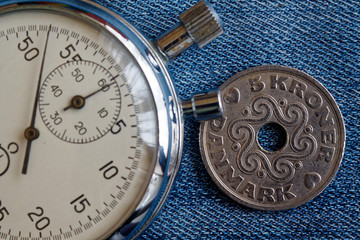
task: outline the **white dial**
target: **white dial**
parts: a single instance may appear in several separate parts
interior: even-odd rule
[[[158,129],[156,112],[153,98],[144,73],[133,53],[136,49],[125,37],[110,28],[101,25],[84,15],[77,17],[73,12],[52,6],[40,10],[35,7],[4,8],[0,13],[0,85],[0,106],[1,112],[0,133],[0,239],[99,239],[107,237],[126,220],[142,197],[150,180],[155,164]]]

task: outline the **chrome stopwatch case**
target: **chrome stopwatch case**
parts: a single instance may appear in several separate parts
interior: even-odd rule
[[[182,109],[166,68],[166,62],[194,43],[203,46],[222,32],[217,16],[207,3],[201,2],[180,16],[181,24],[157,40],[149,41],[121,17],[90,1],[7,1],[0,2],[0,75],[0,107],[2,112],[0,123],[0,239],[76,239],[133,238],[146,227],[163,203],[179,166],[182,149],[183,135]],[[200,117],[218,109],[216,105],[217,93],[196,97],[205,101],[186,102],[186,113],[193,111]]]

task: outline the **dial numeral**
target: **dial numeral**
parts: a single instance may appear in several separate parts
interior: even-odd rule
[[[51,86],[54,97],[60,97],[63,93],[63,91],[58,87],[60,86],[51,85],[53,86]]]
[[[39,50],[37,48],[33,48],[31,49],[25,53],[24,57],[26,61],[30,61],[36,58],[39,54]]]
[[[57,125],[61,124],[63,120],[62,119],[59,113],[58,112],[57,110],[54,114],[50,114],[50,117],[53,121],[55,125]]]
[[[83,135],[87,133],[87,129],[88,128],[84,127],[84,123],[80,121],[79,120],[78,124],[74,125],[75,129],[77,130],[80,135]]]
[[[125,120],[120,119],[122,120],[120,120],[116,123],[114,125],[111,129],[111,131],[113,134],[117,134],[121,132],[122,130],[122,126],[125,127],[127,126],[125,122],[123,121]]]
[[[33,40],[29,37],[26,37],[23,41],[23,42],[18,44],[18,49],[23,52],[26,51],[24,55],[24,57],[26,61],[30,61],[36,58],[39,54],[39,50],[36,48],[31,48],[29,51],[28,48],[33,44]]]
[[[71,44],[67,46],[64,51],[60,51],[60,57],[65,59],[70,57],[73,52],[77,52],[76,51],[75,47]],[[74,61],[82,61],[82,59],[79,54],[77,54],[72,57],[73,62]]]
[[[28,37],[24,39],[23,42],[18,44],[18,49],[21,51],[26,51],[29,47],[32,43],[33,45],[33,40],[29,37]],[[22,47],[23,46],[25,47]]]
[[[0,223],[6,216],[6,215],[10,215],[8,211],[5,207],[4,207],[0,208]],[[2,206],[2,202],[0,200],[0,207]]]
[[[113,161],[111,161],[99,169],[100,172],[103,172],[103,177],[107,180],[109,180],[116,176],[118,173],[119,172],[117,167],[113,165]]]
[[[102,108],[102,109],[98,111],[98,116],[99,114],[100,118],[104,118],[108,116],[108,111],[104,108]]]
[[[74,206],[74,211],[78,213],[82,213],[84,210],[85,212],[85,210],[87,206],[91,206],[90,202],[87,199],[84,195],[84,194],[81,195],[71,202],[69,203]]]
[[[102,87],[102,91],[104,92],[107,92],[110,88],[110,87],[107,83],[107,82],[104,78],[98,81],[98,86]]]
[[[37,212],[32,212],[28,213],[28,216],[32,222],[35,222],[35,225],[36,229],[40,231],[43,230],[50,225],[50,219],[47,217],[43,217],[44,212],[43,208],[39,207],[38,207],[35,209],[39,211]]]
[[[78,68],[77,68],[71,73],[73,77],[74,77],[76,82],[80,82],[84,80],[85,78],[86,77],[82,74],[80,69]]]

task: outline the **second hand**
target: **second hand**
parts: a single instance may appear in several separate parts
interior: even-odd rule
[[[38,129],[35,128],[35,124],[37,109],[37,107],[39,99],[41,82],[43,71],[46,54],[48,43],[50,33],[52,25],[49,25],[49,29],[48,30],[43,54],[42,59],[39,75],[37,89],[34,103],[33,108],[31,122],[29,127],[25,130],[24,134],[26,139],[27,139],[27,143],[25,155],[23,164],[22,173],[22,174],[26,174],[27,172],[29,162],[29,158],[31,146],[32,141],[38,138],[40,134],[38,130]]]

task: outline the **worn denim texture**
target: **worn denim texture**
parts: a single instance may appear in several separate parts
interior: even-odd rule
[[[335,98],[344,117],[347,133],[347,140],[345,154],[339,170],[331,184],[315,199],[295,209],[277,212],[268,212],[248,209],[232,201],[216,188],[203,166],[198,146],[198,134],[199,124],[193,120],[186,121],[183,157],[178,177],[161,212],[140,239],[267,239],[271,238],[300,239],[360,238],[360,170],[359,166],[360,82],[360,0],[292,0],[256,1],[250,0],[242,1],[210,0],[214,7],[224,22],[224,34],[204,49],[192,48],[181,56],[169,63],[169,69],[180,97],[184,99],[189,97],[192,93],[216,87],[238,72],[256,66],[267,64],[275,64],[289,66],[305,71],[321,82]],[[171,1],[159,0],[140,1],[130,0],[98,0],[98,2],[122,15],[146,36],[152,38],[158,36],[178,21],[177,15],[195,3],[195,0],[175,0]]]

